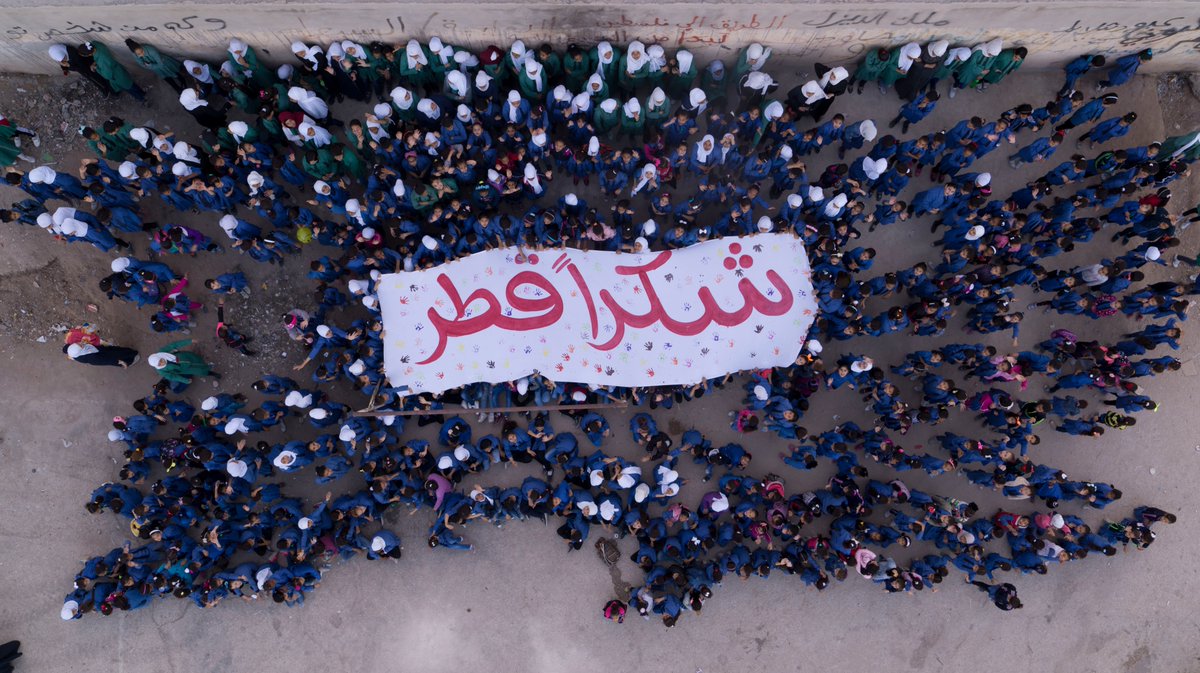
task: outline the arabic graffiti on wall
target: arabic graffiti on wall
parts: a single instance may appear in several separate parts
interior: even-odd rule
[[[481,4],[466,12],[433,5],[399,5],[399,11],[381,16],[376,6],[342,5],[239,6],[235,11],[213,6],[190,13],[169,5],[133,5],[102,8],[26,8],[18,12],[1,10],[0,66],[18,66],[15,70],[54,66],[37,58],[25,63],[12,62],[18,54],[33,55],[44,43],[101,40],[113,45],[128,36],[171,49],[180,55],[217,58],[231,37],[243,38],[275,59],[288,59],[287,46],[295,39],[323,43],[344,38],[399,43],[411,37],[426,39],[436,35],[451,43],[477,48],[490,44],[506,45],[519,38],[529,43],[547,42],[561,47],[569,42],[588,44],[605,39],[621,45],[636,39],[673,49],[687,48],[702,59],[727,57],[753,40],[773,46],[775,53],[830,63],[852,63],[871,47],[944,38],[968,46],[996,37],[1031,48],[1031,66],[1060,63],[1084,51],[1111,54],[1153,46],[1158,68],[1186,64],[1200,47],[1200,16],[1159,5],[1134,12],[1131,5],[1098,6],[1085,13],[1067,6],[996,3],[985,12],[949,5],[932,8],[853,8],[807,4],[801,13],[794,5],[764,4],[753,7],[705,5],[703,14],[686,5],[654,6],[616,10],[568,5],[531,5],[514,14],[511,6]]]
[[[21,25],[11,25],[5,31],[6,37],[11,40],[35,39],[42,42],[54,42],[101,39],[108,33],[115,33],[123,37],[141,33],[146,34],[162,33],[166,34],[195,31],[210,32],[224,31],[229,24],[226,20],[214,17],[203,17],[196,15],[187,15],[175,20],[170,20],[159,23],[146,23],[140,24],[116,22],[111,24],[96,20],[80,22],[65,21],[43,29],[29,29]]]
[[[377,287],[384,325],[385,370],[393,386],[406,385],[415,391],[439,391],[479,381],[503,382],[540,372],[555,381],[628,386],[683,384],[746,369],[792,364],[816,315],[807,257],[800,239],[786,233],[716,239],[680,250],[641,254],[565,249],[523,254],[517,247],[488,251],[427,270],[384,275]]]

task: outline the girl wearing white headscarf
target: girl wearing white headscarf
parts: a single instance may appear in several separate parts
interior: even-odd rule
[[[646,79],[650,73],[650,58],[647,54],[643,43],[635,40],[631,42],[625,54],[622,58],[621,64],[618,70],[618,82],[625,91],[632,94],[640,81]]]
[[[329,109],[327,103],[312,91],[296,86],[289,88],[287,94],[288,98],[302,109],[307,114],[315,120],[323,120],[329,115]]]
[[[471,99],[472,90],[466,74],[458,70],[454,70],[447,73],[444,81],[443,94],[455,102],[460,103],[469,103]]]
[[[745,112],[751,108],[760,108],[766,95],[778,88],[779,84],[765,72],[751,71],[742,76],[739,88],[739,104],[737,110],[738,114]]]
[[[215,131],[226,124],[226,115],[224,111],[215,109],[204,99],[196,88],[190,87],[184,89],[181,93],[179,99],[180,104],[194,117],[199,124]]]
[[[735,75],[740,79],[749,72],[761,71],[770,55],[771,50],[758,43],[753,43],[741,50],[738,61],[735,67]]]
[[[598,74],[594,74],[590,76],[585,85],[584,93],[585,93],[595,100],[602,100],[608,98],[609,92],[608,84],[602,76]]]
[[[631,98],[622,105],[621,117],[619,122],[621,133],[635,138],[640,142],[644,133],[646,120],[642,110],[641,105],[637,98]]]
[[[702,139],[695,144],[689,162],[689,166],[696,174],[707,174],[717,163],[716,144],[713,135],[705,135]]]
[[[333,136],[328,130],[318,125],[311,120],[306,120],[298,126],[298,133],[305,145],[315,148],[323,147],[328,145],[332,142]]]
[[[416,40],[412,39],[407,44],[403,53],[397,59],[400,75],[404,82],[414,89],[433,82],[436,75],[430,64],[424,47]]]
[[[691,88],[699,72],[694,63],[694,56],[689,50],[679,49],[670,63],[670,76],[666,84],[667,90],[672,97],[677,99],[684,97]]]
[[[541,198],[545,193],[545,189],[541,182],[540,176],[536,168],[531,164],[527,163],[524,167],[523,172],[523,183],[527,194],[531,200],[536,200]]]
[[[642,168],[637,181],[629,194],[632,198],[643,191],[650,195],[658,190],[658,172],[656,166],[651,163],[647,163]]]
[[[545,98],[546,79],[543,66],[533,59],[529,58],[524,61],[522,69],[518,75],[518,84],[525,97],[532,101],[539,101]]]
[[[596,65],[596,73],[606,82],[615,82],[617,78],[617,69],[620,65],[622,52],[607,41],[602,41],[592,50],[591,59]]]
[[[523,71],[526,60],[532,58],[532,54],[528,53],[525,45],[522,40],[516,40],[511,45],[508,52],[505,57],[505,64],[512,74],[518,76]]]

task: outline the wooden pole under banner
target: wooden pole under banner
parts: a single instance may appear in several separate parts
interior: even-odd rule
[[[500,407],[478,408],[455,407],[439,409],[422,410],[382,411],[366,410],[353,412],[355,416],[366,417],[437,415],[493,413],[501,413],[539,411],[576,410],[625,408],[629,406],[627,402],[607,403],[567,404],[516,407]]]

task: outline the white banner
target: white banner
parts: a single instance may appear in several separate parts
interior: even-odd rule
[[[393,386],[407,385],[415,392],[445,390],[476,382],[505,383],[537,372],[555,381],[602,385],[645,386],[694,383],[734,371],[790,365],[800,351],[817,309],[807,255],[801,241],[789,234],[762,234],[708,241],[684,249],[642,254],[557,248],[524,254],[516,247],[483,252],[426,270],[383,275],[377,287],[384,325],[385,371]]]

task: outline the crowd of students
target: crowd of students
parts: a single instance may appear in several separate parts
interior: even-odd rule
[[[1137,413],[1158,408],[1135,380],[1180,367],[1177,358],[1149,353],[1162,345],[1176,349],[1196,281],[1146,283],[1143,269],[1180,244],[1168,188],[1200,154],[1200,132],[1118,150],[1104,146],[1128,132],[1134,114],[1103,118],[1118,94],[1086,95],[1077,85],[1104,57],[1086,54],[1067,66],[1067,83],[1053,100],[910,135],[947,95],[997,84],[1020,66],[1027,52],[995,40],[965,48],[943,41],[871,49],[856,69],[815,65],[816,76],[777,98],[770,49],[749,44],[732,66],[645,44],[471,49],[430,42],[293,44],[294,60],[272,68],[236,39],[222,63],[178,59],[147,44],[125,41],[136,62],[170,86],[203,131],[196,140],[114,119],[80,132],[94,154],[73,174],[46,167],[6,169],[6,180],[29,195],[0,212],[0,219],[40,227],[56,238],[121,253],[99,285],[111,297],[156,309],[148,321],[155,332],[191,332],[201,307],[169,263],[172,255],[212,255],[214,267],[228,248],[259,262],[294,266],[307,245],[323,246],[307,267],[315,304],[290,310],[282,326],[307,352],[294,371],[313,370],[305,381],[269,374],[254,384],[256,398],[223,392],[195,401],[181,395],[195,378],[214,375],[206,360],[178,341],[147,358],[163,378],[108,435],[125,446],[120,478],[95,490],[87,508],[127,517],[138,541],[86,561],[63,605],[63,619],[137,608],[168,594],[208,607],[229,596],[299,604],[336,557],[400,558],[400,538],[380,524],[392,504],[435,512],[427,545],[466,550],[465,524],[552,517],[569,551],[596,531],[634,538],[644,579],[605,606],[604,616],[620,621],[630,607],[672,626],[685,611],[698,611],[727,578],[789,574],[818,589],[856,575],[889,592],[921,591],[959,570],[1003,610],[1022,606],[1012,583],[990,583],[996,571],[1045,572],[1052,565],[1153,542],[1152,525],[1175,517],[1151,506],[1097,526],[1059,507],[1071,500],[1101,510],[1122,496],[1111,484],[1076,480],[1027,456],[1038,426],[1092,436],[1133,425]],[[806,243],[821,314],[794,365],[682,386],[636,389],[557,382],[538,376],[417,396],[384,376],[377,284],[383,273],[426,268],[497,246],[658,250],[758,232],[792,232]],[[746,389],[732,427],[773,432],[794,442],[783,463],[802,472],[832,464],[837,470],[821,489],[789,490],[780,475],[751,476],[752,441],[714,446],[698,428],[672,438],[647,411],[632,417],[629,439],[646,450],[640,462],[614,450],[628,441],[597,410],[473,415],[472,409],[619,402],[667,408],[732,385]],[[1025,307],[1097,320],[1123,314],[1148,323],[1113,345],[1062,330],[1016,351],[1024,313],[1013,303],[1020,288],[1046,298]],[[880,226],[915,227],[919,217],[939,233],[937,262],[872,273],[880,255],[855,241]],[[874,464],[896,471],[955,472],[1012,500],[1040,500],[1044,510],[983,512],[972,502],[917,490]],[[969,341],[911,353],[891,368],[853,352],[823,357],[824,345],[894,333],[935,338],[959,322]],[[112,95],[144,93],[103,44],[49,47],[51,57]],[[801,424],[813,394],[845,386],[860,393],[873,422],[809,431]],[[364,417],[334,394],[345,383],[386,411],[430,411],[461,407],[468,418],[417,415],[417,425],[442,422],[436,444],[405,436],[405,416]],[[972,165],[1004,144],[1014,145],[1010,165],[1043,164],[1041,175],[1010,195],[992,194],[991,176]],[[847,103],[870,81],[904,99],[889,136]],[[981,427],[970,438],[944,431],[926,454],[898,443],[914,424],[939,425],[955,411],[977,415]],[[357,489],[313,504],[288,493],[279,478],[308,469],[318,484],[362,478]],[[493,465],[536,462],[542,472],[509,489],[474,484]],[[1111,232],[1123,254],[1069,267],[1054,259]],[[228,270],[203,282],[220,301],[246,299],[250,286],[242,273]],[[1116,60],[1097,88],[1125,84],[1152,55],[1148,50]],[[224,344],[249,358],[251,337],[227,323],[222,310],[215,330]],[[300,418],[314,438],[272,441],[262,432]],[[703,467],[705,485],[684,491],[677,463],[690,460]],[[1089,153],[1051,158],[1077,128]],[[190,211],[209,223],[201,230],[168,220]],[[1013,351],[984,343],[993,332],[1011,332]],[[924,555],[893,551],[921,541],[933,542]],[[1026,393],[1031,380],[1048,382],[1045,395]]]

